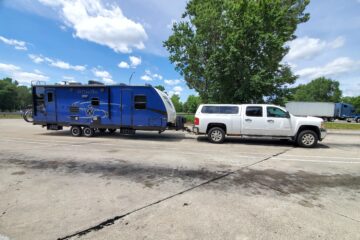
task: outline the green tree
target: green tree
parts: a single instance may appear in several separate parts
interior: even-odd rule
[[[171,100],[175,108],[176,112],[182,112],[183,110],[183,104],[181,103],[179,95],[175,94],[171,97]]]
[[[31,104],[32,101],[30,89],[28,87],[24,86],[19,86],[17,81],[14,81],[10,78],[5,78],[1,80],[0,81],[0,110],[3,111],[9,111],[18,110],[23,108]]]
[[[195,89],[205,103],[212,102],[236,103],[253,102],[262,102],[267,98],[274,101],[285,94],[284,85],[295,83],[296,77],[292,74],[288,65],[280,63],[289,50],[285,43],[296,38],[294,34],[298,24],[305,22],[309,19],[309,14],[303,13],[310,0],[224,0],[220,1],[214,0],[189,0],[182,21],[173,25],[173,33],[164,44],[170,55],[169,60],[175,64],[175,68],[183,76],[189,87]]]
[[[316,78],[307,84],[300,85],[294,89],[294,94],[292,99],[296,101],[308,101],[331,102],[339,102],[341,98],[342,93],[339,87],[339,82],[334,80],[329,79],[324,77]]]
[[[183,107],[183,111],[189,113],[195,113],[198,107],[201,103],[201,100],[199,96],[189,95],[186,102],[184,103]]]
[[[154,87],[157,88],[159,90],[164,92],[165,91],[165,87],[161,85],[158,85]]]
[[[11,78],[6,78],[1,80],[0,81],[0,109],[3,111],[11,111],[17,108],[17,93],[15,81],[14,84]]]
[[[341,98],[341,102],[352,104],[354,106],[356,113],[360,113],[360,96],[352,97],[346,96],[348,97],[343,97]]]

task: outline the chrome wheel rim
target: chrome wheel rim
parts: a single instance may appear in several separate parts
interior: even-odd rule
[[[315,140],[315,136],[314,138],[313,134],[307,133],[308,134],[304,134],[302,137],[302,143],[307,146],[309,146],[313,144],[314,144]]]
[[[217,142],[221,141],[222,137],[222,134],[220,130],[215,130],[211,132],[211,139],[216,142]]]

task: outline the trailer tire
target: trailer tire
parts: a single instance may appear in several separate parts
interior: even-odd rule
[[[300,132],[297,138],[297,144],[302,147],[307,148],[312,148],[316,146],[318,142],[318,136],[314,131],[310,130],[305,130]]]
[[[108,128],[109,133],[113,134],[114,133],[115,133],[117,129],[112,128]]]
[[[93,128],[89,127],[84,127],[83,131],[83,135],[87,137],[93,137],[95,132],[95,130]]]
[[[220,144],[218,143],[223,143],[225,139],[225,132],[222,128],[218,127],[212,127],[208,132],[208,138],[211,143],[215,143]]]
[[[72,126],[70,131],[71,131],[72,136],[76,137],[80,137],[82,134],[82,128],[79,126]]]

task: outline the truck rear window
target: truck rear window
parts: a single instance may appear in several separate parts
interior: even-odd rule
[[[202,113],[213,114],[237,114],[239,110],[240,109],[236,106],[203,106],[203,107],[201,111]]]

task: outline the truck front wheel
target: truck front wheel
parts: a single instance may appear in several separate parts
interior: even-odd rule
[[[301,132],[300,132],[297,138],[297,142],[299,146],[307,148],[311,148],[316,146],[318,141],[318,137],[316,133],[314,131],[310,130],[305,130]]]
[[[223,143],[225,139],[225,132],[222,128],[218,127],[214,127],[210,129],[208,133],[208,138],[210,142],[215,143]]]

